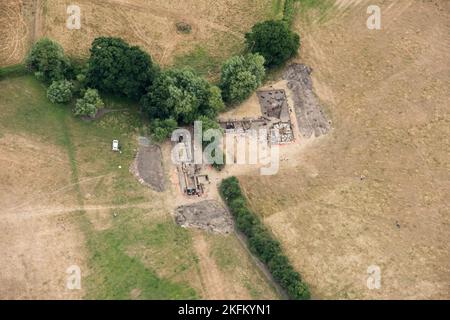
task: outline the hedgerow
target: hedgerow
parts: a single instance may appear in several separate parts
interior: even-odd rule
[[[283,12],[283,16],[282,20],[287,23],[288,26],[291,26],[292,23],[295,15],[295,2],[298,0],[285,0],[285,2]]]
[[[283,252],[280,243],[274,238],[269,230],[264,226],[260,220],[248,207],[247,202],[241,190],[237,177],[231,177],[223,180],[219,187],[221,195],[228,206],[235,219],[237,228],[247,237],[250,250],[265,263],[274,278],[287,293],[291,299],[301,300],[310,299],[310,294],[308,286],[302,279],[300,274],[296,272]]]

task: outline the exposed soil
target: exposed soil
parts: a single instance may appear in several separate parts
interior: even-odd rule
[[[147,138],[141,137],[139,139],[139,148],[134,163],[130,166],[130,171],[136,176],[140,183],[149,187],[156,191],[161,192],[165,190],[166,182],[162,161],[162,157],[161,150],[159,146],[151,143]]]
[[[212,200],[206,200],[196,203],[178,207],[175,212],[175,219],[178,224],[184,227],[189,227],[201,229],[213,232],[227,234],[233,232],[233,221],[231,216],[227,209],[224,208],[219,202]]]
[[[312,69],[303,64],[291,64],[286,70],[283,75],[283,79],[288,81],[287,86],[293,93],[292,97],[299,127],[301,133],[305,138],[309,138],[314,134],[316,138],[327,133],[330,129],[331,121],[328,120],[320,103],[314,92],[311,77]]]

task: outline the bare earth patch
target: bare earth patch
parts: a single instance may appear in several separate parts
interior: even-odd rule
[[[206,230],[208,231],[227,234],[233,232],[233,221],[229,212],[219,202],[212,200],[206,200],[197,203],[178,207],[175,213],[175,219],[178,224],[184,227],[192,227]]]
[[[321,105],[313,91],[313,86],[311,78],[312,69],[303,64],[291,64],[283,74],[283,78],[288,81],[287,86],[293,93],[293,101],[299,129],[303,137],[307,139],[314,135],[316,137],[327,134],[331,126],[331,121],[328,120]]]
[[[140,183],[149,187],[156,191],[161,192],[165,190],[165,176],[163,167],[161,150],[159,146],[151,143],[147,138],[141,137],[139,139],[139,148],[134,163],[131,165],[130,170],[138,179]]]

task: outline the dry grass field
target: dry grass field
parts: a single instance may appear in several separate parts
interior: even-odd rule
[[[313,67],[314,87],[333,121],[332,133],[313,142],[297,159],[296,168],[285,168],[275,177],[245,176],[240,179],[255,210],[263,215],[265,222],[282,242],[291,259],[310,285],[315,298],[435,299],[450,298],[450,249],[448,240],[450,233],[450,65],[450,3],[445,1],[406,0],[386,1],[338,1],[341,7],[327,12],[310,12],[308,19],[298,18],[295,27],[302,36],[302,47],[299,60]],[[382,30],[366,29],[366,10],[369,3],[381,6]],[[381,290],[367,290],[367,267],[377,264],[381,269]]]
[[[20,63],[29,47],[31,41],[30,36],[30,29],[32,26],[28,21],[33,20],[29,15],[32,13],[26,8],[20,0],[5,0],[0,3],[0,67],[13,64]]]
[[[17,63],[22,60],[33,39],[46,36],[58,41],[69,55],[80,58],[87,58],[92,41],[99,36],[115,36],[124,38],[131,44],[140,46],[152,55],[155,60],[162,65],[172,64],[175,57],[196,52],[199,48],[211,59],[223,59],[243,49],[244,33],[248,31],[255,22],[273,17],[281,12],[282,5],[275,6],[280,0],[269,1],[263,0],[215,0],[213,6],[210,1],[196,0],[172,0],[168,1],[148,0],[82,0],[75,2],[81,8],[81,30],[69,30],[66,26],[67,8],[74,1],[66,0],[5,0],[0,3],[2,28],[0,32],[0,66]],[[188,23],[192,28],[191,34],[180,34],[175,25],[179,22]]]

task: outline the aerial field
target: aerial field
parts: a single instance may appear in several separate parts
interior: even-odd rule
[[[3,150],[0,159],[1,197],[1,259],[0,295],[1,299],[76,299],[80,298],[125,299],[165,299],[190,298],[243,299],[277,298],[276,294],[264,276],[258,271],[246,250],[233,235],[209,235],[204,232],[187,230],[176,225],[172,216],[174,191],[172,187],[163,193],[154,192],[140,184],[129,171],[137,146],[137,138],[142,124],[133,105],[116,98],[104,100],[109,107],[119,109],[128,108],[132,111],[112,113],[95,123],[87,123],[72,116],[69,107],[49,103],[45,96],[45,87],[31,76],[21,76],[0,80],[0,144]],[[82,283],[81,290],[68,290],[66,270],[74,264],[81,269]],[[120,140],[123,152],[119,154],[111,154],[111,141],[114,137]]]
[[[318,298],[433,299],[449,298],[450,254],[448,239],[450,232],[450,204],[448,194],[450,187],[450,45],[446,36],[450,31],[450,5],[444,1],[403,1],[375,1],[381,6],[382,30],[368,30],[366,8],[374,1],[341,1],[331,10],[311,10],[306,20],[298,17],[294,28],[301,34],[303,44],[299,60],[313,68],[314,89],[327,108],[333,122],[332,134],[316,140],[296,158],[294,165],[271,177],[245,176],[240,179],[255,211],[263,216],[265,222],[282,242],[291,259],[310,285],[313,293]],[[378,291],[367,288],[368,266],[378,265],[381,270],[381,287]]]
[[[0,162],[2,221],[2,255],[0,285],[0,298],[60,299],[86,298],[153,299],[197,298],[214,299],[270,299],[278,297],[273,287],[258,269],[242,243],[233,235],[209,235],[204,232],[187,230],[176,225],[172,215],[175,208],[171,200],[177,190],[170,188],[163,193],[154,192],[141,185],[128,170],[134,159],[143,125],[137,112],[138,106],[118,98],[105,98],[106,108],[131,110],[111,113],[93,124],[72,118],[70,107],[51,104],[45,96],[45,87],[30,76],[12,76],[0,80],[0,143],[3,150]],[[66,25],[68,1],[32,1],[8,0],[1,3],[0,18],[2,22],[0,60],[0,67],[21,63],[33,41],[45,36],[60,42],[68,55],[74,58],[86,58],[93,39],[98,36],[118,36],[147,50],[155,60],[163,65],[177,63],[190,64],[205,76],[217,72],[220,61],[243,49],[243,34],[257,21],[276,16],[283,7],[262,1],[219,1],[212,7],[209,2],[189,1],[80,1],[82,30],[67,30]],[[81,290],[67,290],[67,268],[74,265],[81,269],[82,279]],[[124,152],[119,156],[111,157],[111,139],[119,139]],[[192,28],[191,34],[178,34],[176,22],[187,22]],[[208,62],[199,65],[206,55]]]
[[[448,195],[450,188],[450,3],[437,0],[335,0],[304,0],[299,3],[292,28],[301,35],[301,50],[293,61],[312,66],[313,89],[331,122],[331,130],[324,136],[297,141],[298,145],[283,147],[280,172],[272,176],[262,176],[245,167],[231,168],[210,175],[214,183],[230,175],[237,176],[253,210],[278,240],[295,268],[310,287],[313,299],[450,299],[450,204]],[[173,215],[178,205],[188,202],[170,180],[160,193],[141,184],[130,171],[139,146],[139,137],[149,134],[137,104],[116,96],[104,95],[105,108],[113,111],[94,121],[84,121],[73,116],[70,105],[51,104],[46,96],[46,87],[32,76],[19,73],[0,77],[0,159],[0,299],[278,299],[283,297],[236,234],[218,234],[178,226]],[[99,36],[116,36],[142,48],[162,67],[188,66],[209,80],[217,80],[221,62],[244,49],[244,34],[258,21],[282,17],[284,0],[167,0],[78,0],[81,11],[81,30],[69,30],[66,26],[68,0],[5,0],[0,2],[0,67],[20,64],[34,41],[45,36],[57,40],[72,59],[87,59],[92,41]],[[260,116],[261,110],[256,93],[243,103],[220,115],[225,117]],[[292,102],[293,93],[281,78],[281,69],[269,72],[264,88],[286,89],[287,101]],[[366,25],[368,5],[380,5],[382,17],[382,30],[369,30]],[[74,266],[81,270],[81,289],[72,291],[67,285],[67,270]],[[381,270],[381,287],[374,290],[367,287],[368,270],[375,266]],[[121,154],[110,151],[112,139],[120,140]],[[168,181],[173,177],[173,168],[163,163],[163,172]],[[189,33],[180,32],[176,26],[181,22],[192,27]],[[160,147],[166,159],[171,146],[168,142]]]

